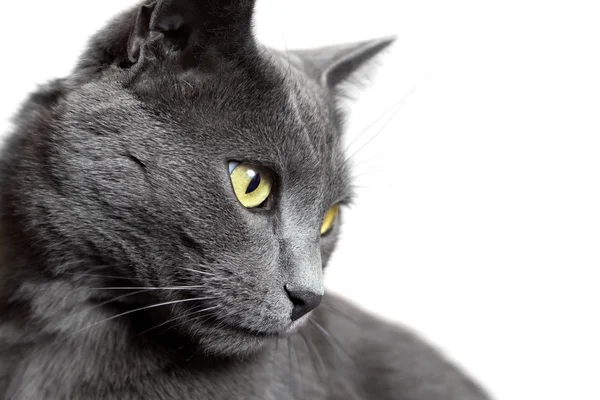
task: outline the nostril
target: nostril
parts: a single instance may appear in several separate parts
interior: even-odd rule
[[[288,294],[288,296],[292,302],[294,306],[298,306],[301,307],[305,305],[309,301],[310,297],[309,293],[304,291],[290,291],[286,286],[286,290]]]
[[[292,312],[291,318],[293,322],[294,321],[300,318],[317,307],[320,303],[322,299],[322,295],[307,290],[297,289],[286,284],[285,288],[288,295],[294,306]]]

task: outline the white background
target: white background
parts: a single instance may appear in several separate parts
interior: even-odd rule
[[[483,382],[498,399],[600,399],[600,294],[598,276],[600,262],[600,14],[593,1],[505,0],[496,2],[424,0],[351,2],[342,0],[258,0],[257,33],[263,43],[282,48],[306,47],[398,34],[398,42],[382,60],[369,88],[357,94],[347,137],[356,162],[360,189],[356,206],[345,213],[344,235],[328,275],[329,287],[389,319],[403,322],[421,333]],[[130,0],[33,0],[3,4],[0,34],[2,41],[0,131],[8,130],[8,118],[35,83],[67,74],[89,35],[114,13],[134,2]],[[361,131],[396,103],[397,112],[386,126],[390,113],[360,136]]]

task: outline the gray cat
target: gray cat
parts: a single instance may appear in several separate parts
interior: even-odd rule
[[[159,0],[147,2],[117,17],[93,39],[71,76],[43,86],[29,98],[16,118],[17,128],[5,145],[0,166],[0,398],[14,400],[73,399],[339,399],[487,399],[482,389],[412,333],[369,316],[342,300],[323,293],[323,272],[338,239],[341,208],[352,199],[352,184],[340,141],[344,116],[339,107],[341,87],[392,41],[387,39],[314,50],[279,53],[256,44],[251,32],[254,0]]]

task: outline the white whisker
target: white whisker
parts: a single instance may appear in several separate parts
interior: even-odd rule
[[[347,157],[347,160],[350,160],[377,138],[382,132],[384,132],[387,127],[394,118],[402,108],[402,107],[407,101],[412,96],[416,89],[416,84],[401,100],[398,104],[396,108],[391,115],[383,125],[379,131],[378,131],[367,141],[359,148]]]
[[[181,268],[184,270],[208,276],[216,277],[216,275],[206,272],[189,268]]]
[[[218,304],[217,306],[210,307],[195,311],[179,316],[171,318],[166,321],[146,330],[142,332],[137,335],[138,336],[145,334],[151,331],[159,328],[163,326],[174,322],[180,319],[186,319],[195,315],[209,311],[219,308]],[[177,326],[182,324],[178,324],[174,326]]]
[[[405,101],[405,96],[398,101],[394,102],[392,106],[381,114],[364,128],[362,130],[346,147],[344,151],[346,154],[350,150],[355,143],[360,139],[373,127],[379,122],[387,115],[396,109],[399,105]]]
[[[88,329],[92,328],[101,324],[132,313],[149,309],[170,305],[187,302],[195,301],[208,300],[213,299],[204,297],[202,298],[195,298],[179,300],[170,301],[151,305],[132,310],[127,311],[110,317],[98,322],[92,324],[88,326],[78,330],[69,335],[68,337],[71,337]]]
[[[152,290],[176,290],[191,289],[202,288],[205,286],[194,285],[196,286],[191,286],[169,287],[102,287],[92,288],[90,289],[97,290]]]

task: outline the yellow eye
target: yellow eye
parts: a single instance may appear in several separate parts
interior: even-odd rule
[[[329,209],[326,213],[320,231],[321,235],[323,235],[327,233],[331,230],[336,219],[339,213],[339,204],[338,206],[337,204],[333,206],[329,208]]]
[[[247,208],[252,208],[260,206],[266,200],[270,194],[272,189],[272,178],[269,172],[258,166],[245,163],[233,162],[229,162],[229,169],[230,177],[235,194],[242,205]]]

